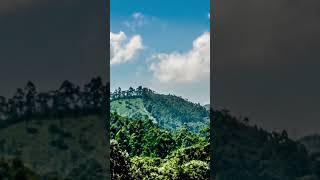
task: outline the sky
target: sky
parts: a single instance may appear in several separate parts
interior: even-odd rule
[[[291,137],[296,138],[315,133],[320,133],[320,85],[319,81],[320,73],[320,26],[319,22],[320,16],[319,10],[320,6],[320,1],[314,0],[272,0],[268,1],[262,0],[228,0],[216,2],[216,30],[214,42],[214,49],[212,53],[214,64],[213,98],[215,105],[227,108],[234,114],[238,116],[248,116],[252,122],[270,130],[280,131],[285,128]]]
[[[210,95],[210,23],[209,18],[210,0],[204,0],[199,1],[193,0],[183,1],[183,6],[180,1],[158,0],[142,0],[134,2],[127,0],[111,0],[110,13],[111,24],[110,29],[110,65],[111,71],[110,78],[112,90],[119,87],[126,89],[130,87],[137,87],[141,85],[149,88],[159,93],[169,94],[174,94],[202,104],[208,104]]]
[[[0,0],[0,40],[0,96],[12,97],[16,89],[24,87],[29,80],[33,81],[40,91],[44,91],[58,89],[63,80],[69,80],[77,84],[81,85],[88,82],[93,76],[100,76],[104,79],[108,79],[107,66],[108,61],[106,55],[107,51],[105,47],[106,41],[106,28],[104,28],[106,16],[104,16],[105,9],[101,1],[73,0],[10,0]]]

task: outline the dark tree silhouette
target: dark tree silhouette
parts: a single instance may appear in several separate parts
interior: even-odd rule
[[[25,87],[26,97],[26,110],[25,119],[27,123],[28,121],[36,111],[36,96],[37,94],[36,87],[30,80]]]
[[[16,92],[12,98],[8,98],[8,100],[4,97],[0,97],[0,119],[1,120],[0,126],[3,127],[23,120],[27,123],[30,119],[39,118],[58,118],[62,119],[63,117],[95,114],[103,112],[102,109],[106,107],[105,103],[105,99],[108,87],[107,87],[99,76],[91,79],[89,83],[84,85],[83,89],[79,86],[74,85],[72,82],[66,80],[61,85],[58,90],[54,90],[47,92],[37,92],[36,86],[29,80],[24,89],[18,88]]]

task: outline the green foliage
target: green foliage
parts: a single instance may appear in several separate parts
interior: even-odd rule
[[[129,156],[125,150],[121,150],[119,144],[114,140],[112,140],[110,144],[111,151],[110,155],[111,169],[111,179],[116,180],[123,180],[127,179],[128,180],[132,179],[131,175],[130,174],[130,165]]]
[[[160,165],[162,160],[160,158],[144,157],[134,157],[130,159],[131,164],[130,171],[131,175],[133,179],[143,179],[150,180],[157,179],[157,178],[159,175],[158,168]]]
[[[111,113],[111,127],[110,131],[112,140],[111,142],[112,152],[111,156],[113,167],[112,169],[115,179],[120,179],[128,173],[134,179],[160,179],[176,180],[185,179],[208,179],[209,155],[209,148],[208,141],[205,136],[189,131],[187,125],[176,131],[169,131],[160,127],[151,120],[134,120],[124,117],[122,117],[115,113]],[[203,175],[198,174],[196,175],[191,173],[192,168]],[[129,173],[127,169],[129,166]]]
[[[181,127],[185,124],[188,124],[190,129],[194,131],[199,130],[199,128],[205,127],[209,123],[204,119],[209,116],[207,111],[204,107],[199,104],[193,103],[182,98],[177,96],[171,95],[165,95],[153,93],[149,93],[145,95],[144,94],[143,98],[145,106],[147,109],[157,121],[160,126],[165,128],[172,129],[176,129]]]
[[[111,139],[116,140],[121,148],[127,150],[127,151],[131,157],[136,156],[146,156],[164,158],[174,151],[180,148],[185,147],[191,146],[199,143],[203,143],[207,141],[205,138],[198,134],[191,132],[187,130],[187,126],[177,131],[172,132],[162,129],[158,125],[153,123],[152,120],[133,120],[128,118],[122,117],[115,113],[111,113],[111,127],[110,131]]]
[[[202,161],[197,160],[193,160],[189,162],[184,164],[181,166],[182,170],[182,179],[197,180],[199,180],[208,179],[210,170],[208,163],[206,163]]]
[[[138,87],[137,89],[129,88],[130,89],[122,92],[121,88],[117,90],[111,94],[111,111],[116,112],[122,116],[131,118],[132,119],[150,119],[157,123],[161,127],[170,130],[174,130],[180,128],[186,123],[191,131],[197,132],[201,129],[208,126],[209,122],[208,117],[208,112],[205,107],[201,106],[200,104],[194,103],[180,97],[173,95],[168,95],[158,94],[151,90],[147,88]]]

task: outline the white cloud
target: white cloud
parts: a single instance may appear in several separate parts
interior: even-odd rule
[[[136,13],[133,13],[129,21],[125,21],[124,24],[125,26],[129,28],[133,31],[134,31],[138,28],[143,26],[143,25],[147,24],[147,20],[145,16],[144,14],[143,16],[143,14],[139,12],[134,12]]]
[[[200,36],[193,41],[193,45],[192,49],[187,52],[182,53],[176,52],[168,53],[170,54],[164,53],[158,54],[153,57],[156,61],[150,65],[150,69],[153,73],[154,77],[163,83],[191,83],[200,80],[204,78],[208,78],[210,75],[210,32],[205,32]]]
[[[139,51],[143,49],[143,45],[141,36],[139,35],[135,35],[128,39],[125,33],[121,31],[118,33],[114,33],[110,32],[110,55],[111,59],[110,64],[112,65],[124,63],[131,61],[139,52]]]

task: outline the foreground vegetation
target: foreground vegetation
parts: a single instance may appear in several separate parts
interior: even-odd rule
[[[112,179],[144,179],[148,180],[155,179],[178,179],[197,179],[202,180],[209,179],[209,134],[209,129],[207,128],[202,130],[200,134],[192,133],[186,126],[176,131],[171,132],[160,128],[157,124],[153,123],[152,120],[135,120],[124,117],[122,117],[115,113],[111,114],[111,163]]]

